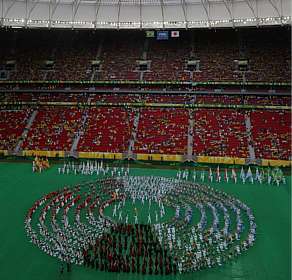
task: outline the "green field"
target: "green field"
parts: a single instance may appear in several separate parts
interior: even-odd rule
[[[67,185],[72,185],[94,179],[94,177],[78,175],[57,175],[58,164],[41,174],[33,174],[29,163],[0,163],[0,235],[1,239],[0,246],[0,280],[16,280],[20,279],[39,280],[70,279],[74,280],[99,279],[156,279],[163,277],[148,275],[104,273],[82,267],[73,266],[72,272],[60,276],[60,262],[56,259],[47,255],[29,242],[24,230],[24,218],[27,211],[37,199],[49,192]],[[196,273],[172,276],[162,276],[171,279],[198,279],[211,280],[224,279],[271,280],[290,280],[291,268],[291,185],[291,177],[286,184],[279,187],[265,185],[235,184],[213,183],[214,188],[220,188],[238,198],[252,208],[257,221],[257,239],[254,246],[234,261],[219,268],[207,269]],[[174,176],[176,171],[172,169],[153,169],[149,168],[136,168],[131,170],[131,175],[143,175]]]

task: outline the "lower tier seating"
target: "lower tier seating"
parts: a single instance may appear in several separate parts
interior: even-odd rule
[[[274,159],[283,159],[287,160],[291,159],[291,116],[290,112],[286,111],[262,111],[259,110],[251,112],[252,135],[255,149],[256,156],[257,158]]]
[[[173,154],[186,154],[187,148],[187,140],[188,122],[189,114],[187,110],[181,109],[172,109],[143,109],[141,112],[138,129],[138,133],[135,148],[135,153],[150,153]]]
[[[88,112],[88,117],[86,123],[85,128],[78,145],[78,151],[82,151],[87,152],[91,151],[94,152],[125,152],[128,148],[133,122],[134,113],[132,111],[121,108],[91,108]]]
[[[35,119],[29,132],[27,137],[23,143],[22,147],[26,150],[42,150],[65,151],[70,151],[73,141],[75,134],[78,130],[80,126],[82,111],[81,109],[73,108],[52,108],[46,107],[48,108],[42,108],[38,113]]]
[[[195,122],[193,135],[194,139],[193,144],[193,150],[195,155],[210,156],[218,156],[222,157],[226,156],[248,158],[248,151],[247,136],[245,124],[245,118],[244,113],[236,110],[223,109],[219,110],[213,109],[202,109],[195,112],[195,117],[194,115]]]
[[[23,132],[31,113],[31,110],[27,109],[28,110],[17,110],[7,111],[9,110],[0,111],[0,150],[13,150],[16,146],[20,136],[21,136]]]
[[[250,158],[249,145],[254,147],[256,159],[276,159],[291,160],[291,112],[287,110],[266,110],[258,109],[250,110],[201,108],[203,109],[193,109],[193,130],[190,126],[190,109],[176,108],[163,108],[159,107],[134,109],[126,107],[93,107],[84,109],[57,106],[55,107],[38,107],[38,112],[22,144],[21,148],[25,150],[64,151],[70,151],[75,139],[79,140],[77,147],[77,152],[107,152],[124,153],[128,151],[131,141],[135,139],[133,149],[133,153],[155,154],[186,155],[188,151],[188,136],[193,135],[193,154],[197,156],[212,156]],[[0,110],[0,150],[14,150],[32,114],[33,109],[24,109],[20,110]],[[251,124],[250,130],[251,137],[248,136],[249,126],[248,117]],[[136,128],[136,138],[132,136]]]

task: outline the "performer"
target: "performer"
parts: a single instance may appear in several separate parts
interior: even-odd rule
[[[148,217],[148,221],[147,221],[150,225],[151,223],[151,216],[149,211]]]

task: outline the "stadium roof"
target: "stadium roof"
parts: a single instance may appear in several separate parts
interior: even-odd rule
[[[9,26],[17,28],[24,27],[65,28],[108,29],[165,29],[198,28],[228,27],[247,26],[272,25],[291,24],[291,4],[290,0],[2,0],[1,11],[1,26]]]

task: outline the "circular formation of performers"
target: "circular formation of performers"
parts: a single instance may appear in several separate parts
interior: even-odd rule
[[[254,216],[251,209],[241,201],[223,192],[207,186],[177,179],[151,176],[122,176],[120,177],[104,178],[71,187],[66,187],[47,194],[35,202],[26,215],[25,224],[26,231],[31,241],[46,253],[59,259],[69,264],[83,265],[89,268],[101,271],[163,275],[190,272],[222,265],[227,262],[234,259],[253,245],[256,238],[256,225]],[[138,201],[143,207],[143,214],[136,206]],[[168,214],[167,209],[173,209]],[[146,220],[141,217],[147,216]]]

